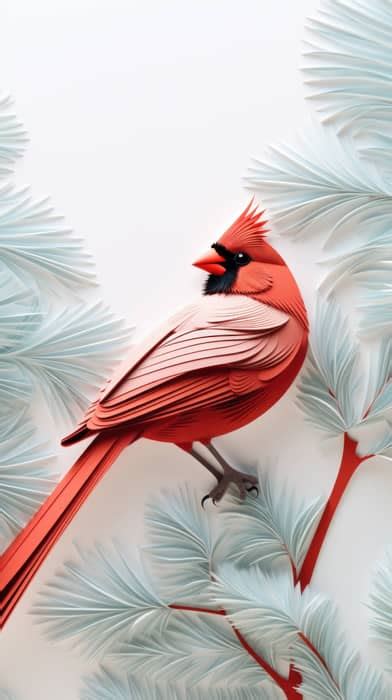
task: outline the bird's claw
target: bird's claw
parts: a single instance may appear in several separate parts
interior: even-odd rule
[[[206,494],[201,500],[201,505],[203,509],[205,504],[208,499],[211,499],[214,506],[217,506],[218,502],[215,497],[211,497],[211,495],[210,494]]]
[[[240,478],[233,478],[233,475],[227,476],[223,476],[214,489],[203,497],[201,501],[201,505],[203,509],[207,500],[211,499],[214,506],[217,506],[224,495],[230,483],[234,483],[239,490],[241,499],[245,498],[245,492],[250,493],[255,491],[256,497],[259,495],[259,489],[257,484],[253,482],[256,478],[240,473],[236,474],[240,474]],[[250,485],[249,487],[244,486],[247,480]]]
[[[201,505],[204,510],[205,503],[210,497],[209,493],[208,495],[207,493],[201,500]]]

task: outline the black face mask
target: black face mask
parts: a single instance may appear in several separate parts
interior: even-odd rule
[[[224,293],[230,291],[231,288],[235,281],[239,267],[242,267],[248,264],[251,260],[250,256],[243,252],[233,253],[219,243],[215,243],[211,247],[215,249],[218,254],[225,258],[224,266],[226,271],[223,275],[218,275],[210,274],[205,284],[204,290],[204,294]]]

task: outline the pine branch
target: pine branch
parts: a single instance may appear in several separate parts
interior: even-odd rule
[[[176,674],[186,684],[198,684],[202,681],[210,686],[220,687],[257,686],[261,684],[271,684],[270,670],[256,661],[232,631],[223,616],[215,614],[201,614],[191,611],[175,610],[169,618],[163,634],[158,630],[151,628],[146,636],[136,633],[116,647],[112,659],[133,674],[144,677],[150,677],[158,682],[171,680],[174,669]]]
[[[111,546],[96,546],[95,550],[79,552],[79,563],[67,562],[60,573],[46,587],[40,594],[40,602],[34,606],[33,611],[40,623],[44,625],[46,633],[50,639],[62,640],[72,638],[90,656],[101,655],[128,633],[132,625],[137,624],[139,630],[153,628],[164,629],[171,612],[156,594],[151,581],[140,562],[131,562],[124,554],[124,547],[114,541]]]
[[[392,186],[381,178],[375,169],[362,162],[344,140],[338,138],[333,129],[310,123],[292,146],[285,143],[267,149],[263,157],[253,161],[246,179],[251,189],[260,193],[271,214],[271,220],[277,232],[296,237],[317,229],[322,225],[324,230],[329,230],[326,245],[340,246],[344,252],[347,247],[347,237],[343,233],[355,220],[357,241],[359,234],[369,236],[369,218],[375,214],[379,218],[381,229],[385,218],[392,215]],[[378,233],[378,228],[374,225],[371,232],[374,239]]]
[[[358,700],[372,697],[385,700],[389,697],[390,688],[386,687],[383,677],[365,665],[358,655],[348,649],[347,643],[340,631],[336,611],[330,601],[307,590],[301,594],[298,586],[294,588],[290,575],[270,576],[235,570],[227,566],[222,568],[216,587],[216,604],[225,608],[233,624],[243,633],[251,635],[262,644],[268,643],[279,651],[280,658],[292,659],[302,675],[301,689],[305,696],[320,700]]]
[[[215,556],[245,567],[260,565],[270,567],[277,562],[284,562],[288,564],[295,576],[302,563],[323,506],[322,500],[318,499],[308,504],[296,502],[293,494],[288,492],[287,488],[279,490],[270,475],[266,474],[265,470],[259,469],[258,475],[260,492],[258,498],[241,502],[236,498],[226,499],[220,517],[222,521],[221,534],[215,545]],[[224,535],[227,531],[231,533],[230,539]]]
[[[25,333],[0,358],[0,386],[10,374],[11,382],[17,384],[17,377],[21,376],[21,391],[25,393],[32,384],[36,383],[44,393],[49,405],[64,418],[74,420],[75,410],[84,410],[89,397],[99,389],[103,380],[113,368],[113,363],[122,359],[122,351],[128,343],[128,333],[121,320],[117,319],[101,303],[88,306],[84,305],[73,308],[45,317],[41,323],[37,325],[35,314],[31,323],[26,325]]]
[[[77,285],[89,285],[95,282],[91,258],[84,250],[80,239],[71,235],[70,229],[63,224],[62,218],[55,214],[47,199],[39,201],[33,201],[27,188],[17,189],[9,184],[3,184],[0,188],[0,251],[3,262],[23,279],[26,287],[30,288],[37,284],[53,283],[55,279],[72,289]]]
[[[208,514],[200,508],[199,494],[186,485],[175,491],[165,491],[146,506],[145,519],[149,543],[142,548],[148,554],[147,561],[162,597],[166,601],[179,603],[191,600],[194,605],[204,606],[209,603],[209,592],[211,561],[211,532]]]
[[[375,422],[388,422],[392,401],[390,380],[392,363],[391,343],[388,338],[381,341],[378,350],[373,351],[367,377],[360,365],[360,346],[350,331],[348,319],[343,316],[334,300],[323,300],[318,305],[310,342],[311,347],[307,367],[301,378],[298,397],[299,405],[306,415],[306,419],[320,429],[333,435],[350,434],[353,430]],[[381,440],[375,436],[364,452],[360,446],[358,452],[365,458],[375,454],[383,454],[391,447],[387,434]]]
[[[11,419],[3,430],[1,437],[2,447],[2,455],[0,459],[0,551],[4,550],[9,543],[22,528],[36,511],[46,497],[52,490],[56,482],[56,475],[53,471],[54,456],[48,452],[46,445],[37,443],[34,437],[35,430],[25,411],[16,419]]]
[[[314,18],[307,23],[308,37],[305,52],[305,79],[310,91],[310,98],[326,118],[335,122],[340,129],[349,130],[353,133],[388,133],[392,101],[392,53],[389,30],[392,23],[392,11],[389,3],[375,1],[370,3],[365,0],[323,0],[321,7]]]
[[[85,679],[80,700],[184,700],[185,696],[189,700],[205,700],[207,696],[211,700],[280,700],[282,696],[279,690],[271,686],[265,689],[261,685],[254,688],[243,686],[236,688],[203,688],[185,686],[178,680],[168,683],[156,683],[147,678],[141,680],[129,674],[122,676],[116,675],[110,670],[103,668],[100,673],[95,674]]]
[[[301,679],[295,672],[290,674],[288,678],[284,677],[254,649],[236,627],[229,621],[234,633],[241,645],[254,660],[280,689],[285,693],[285,695],[289,700],[302,697],[295,688],[299,683]],[[169,606],[172,609],[186,611],[192,613],[201,613],[226,617],[227,613],[224,609],[199,608],[173,604]]]
[[[392,671],[392,569],[392,551],[388,548],[382,561],[378,562],[374,572],[370,594],[369,607],[372,613],[369,623],[373,638],[379,640],[383,646],[387,656],[387,669],[390,674]]]
[[[361,334],[366,335],[377,336],[384,335],[391,338],[392,322],[392,285],[387,282],[375,282],[369,281],[366,286],[368,288],[362,298],[359,308],[362,314],[360,329]],[[386,275],[390,274],[388,268]]]
[[[7,95],[3,95],[0,99],[0,176],[7,176],[11,174],[12,170],[12,166],[23,153],[27,142],[27,134],[22,125],[17,119],[11,108],[13,103],[11,98]]]
[[[312,329],[308,367],[301,380],[298,397],[300,406],[307,415],[307,419],[319,428],[327,431],[334,435],[342,434],[359,424],[365,412],[365,407],[361,399],[361,376],[358,363],[359,353],[359,345],[350,332],[347,320],[342,314],[335,301],[320,300],[317,307],[315,320]]]
[[[295,582],[299,582],[303,591],[311,580],[315,568],[324,542],[336,511],[339,506],[351,479],[357,469],[369,456],[365,456],[361,457],[357,455],[357,444],[345,433],[343,451],[340,465],[337,477],[318,524]]]
[[[328,292],[337,288],[349,279],[361,283],[382,273],[388,276],[392,259],[392,246],[389,223],[392,215],[392,170],[390,179],[382,178],[373,163],[365,162],[356,155],[352,143],[338,138],[332,128],[311,126],[297,140],[294,145],[283,144],[267,149],[263,157],[252,164],[247,179],[251,188],[260,192],[264,203],[269,209],[273,226],[278,233],[297,237],[322,230],[323,235],[327,234],[324,247],[333,251],[323,262],[328,271],[320,289]],[[385,162],[390,163],[390,151],[385,151]]]

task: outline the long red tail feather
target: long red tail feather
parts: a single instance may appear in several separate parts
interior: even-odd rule
[[[117,458],[125,447],[137,439],[138,434],[122,434],[108,436],[98,435],[82,454],[40,508],[31,520],[5,551],[0,560],[0,628],[4,625],[15,606],[49,552],[95,486]]]

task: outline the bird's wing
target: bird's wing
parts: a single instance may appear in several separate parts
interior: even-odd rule
[[[132,355],[124,369],[106,389],[103,395],[87,414],[86,421],[89,429],[100,429],[135,420],[140,421],[165,418],[178,412],[222,402],[234,397],[237,393],[245,393],[261,387],[264,373],[276,373],[297,348],[299,338],[288,329],[290,316],[280,311],[242,295],[216,295],[204,297],[199,304],[189,307],[166,326],[166,331]]]

